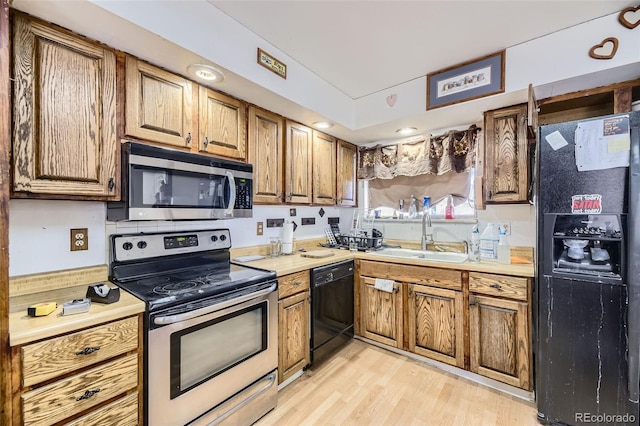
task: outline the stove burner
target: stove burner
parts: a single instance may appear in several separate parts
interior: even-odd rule
[[[190,280],[166,284],[168,285],[154,287],[153,292],[157,294],[164,295],[174,295],[178,293],[185,292],[199,286],[205,285],[205,282],[199,279],[195,280]]]

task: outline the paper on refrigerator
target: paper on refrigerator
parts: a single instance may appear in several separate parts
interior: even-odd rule
[[[630,144],[629,121],[628,115],[580,122],[575,130],[575,158],[578,171],[600,170],[618,167],[625,167],[629,165]]]

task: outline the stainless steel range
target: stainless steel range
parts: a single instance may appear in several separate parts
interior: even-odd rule
[[[145,327],[145,422],[150,425],[210,425],[225,421],[234,424],[251,424],[275,407],[277,395],[277,284],[275,273],[231,264],[229,260],[230,234],[228,228],[185,232],[115,235],[111,239],[111,280],[146,302]]]

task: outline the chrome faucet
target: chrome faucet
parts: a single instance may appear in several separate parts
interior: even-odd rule
[[[423,213],[422,222],[422,227],[421,250],[427,250],[427,244],[433,243],[433,238],[432,231],[430,230],[427,235],[427,226],[431,230],[432,224],[429,212],[426,209]]]

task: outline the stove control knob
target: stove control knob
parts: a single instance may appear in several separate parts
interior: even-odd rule
[[[130,242],[124,242],[122,246],[124,250],[131,250],[133,248],[133,244]]]
[[[144,241],[140,241],[137,243],[137,247],[140,249],[143,249],[147,247],[147,243]]]
[[[220,241],[225,241],[227,239],[226,235],[222,234],[224,235],[220,235]]]
[[[211,235],[211,240],[212,242],[216,242],[218,239],[219,238],[215,235],[213,235],[212,237]]]

